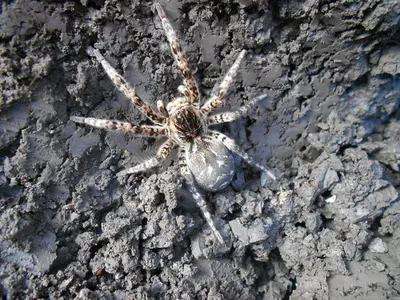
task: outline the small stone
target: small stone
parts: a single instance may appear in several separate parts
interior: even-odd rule
[[[386,268],[386,265],[385,264],[378,261],[375,261],[377,269],[379,272],[383,272]]]
[[[242,225],[240,221],[237,219],[230,221],[229,224],[235,236],[237,236],[239,240],[246,244],[246,245],[258,242],[266,239],[267,237],[265,230],[264,225],[262,221],[258,219],[253,222],[248,228]]]
[[[231,221],[230,220],[229,224],[235,236],[240,240],[246,244],[250,243],[249,242],[249,238],[247,232],[247,228],[244,227],[238,219],[236,219]]]
[[[325,202],[328,203],[334,203],[335,202],[337,197],[335,196],[337,195],[333,195],[332,197],[326,199]]]
[[[349,241],[346,241],[344,245],[344,250],[346,257],[347,260],[352,260],[355,256],[357,250],[356,245]]]
[[[386,253],[388,252],[388,248],[386,243],[381,240],[383,239],[379,238],[376,238],[372,240],[368,246],[368,248],[371,252],[376,253]]]
[[[329,125],[325,123],[318,123],[317,126],[322,129],[324,130],[328,130],[329,129]]]
[[[329,169],[326,173],[323,180],[323,188],[326,189],[331,190],[338,181],[339,183],[339,178],[337,174],[338,173],[333,170]]]

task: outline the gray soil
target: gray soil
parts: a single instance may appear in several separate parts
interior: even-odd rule
[[[161,141],[77,125],[69,120],[72,115],[124,120],[142,124],[149,122],[113,85],[98,63],[84,52],[89,45],[98,48],[144,99],[153,105],[160,99],[167,103],[175,96],[182,79],[172,58],[158,17],[150,1],[53,1],[7,0],[1,4],[0,26],[0,293],[4,299],[371,299],[400,299],[400,205],[399,200],[400,120],[400,2],[387,0],[353,1],[284,0],[276,1],[247,0],[199,1],[165,1],[161,2],[176,30],[199,85],[204,102],[242,49],[248,50],[222,110],[236,109],[258,95],[268,93],[270,97],[255,106],[248,116],[217,128],[235,139],[242,148],[259,162],[273,169],[279,180],[272,181],[236,157],[236,176],[228,187],[216,193],[205,193],[209,207],[226,241],[226,246],[217,243],[179,174],[174,154],[161,168],[117,179],[115,173],[153,156]]]

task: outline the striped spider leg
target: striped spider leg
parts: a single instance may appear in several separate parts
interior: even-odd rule
[[[168,136],[168,129],[164,126],[159,126],[165,124],[166,118],[163,114],[162,107],[159,106],[159,110],[161,115],[156,112],[136,94],[135,90],[131,88],[124,78],[107,62],[99,50],[89,47],[87,51],[88,54],[95,57],[101,64],[106,73],[120,91],[122,91],[138,108],[145,115],[154,123],[159,124],[160,125],[134,125],[130,123],[114,120],[110,120],[72,116],[70,119],[75,122],[84,124],[98,128],[105,129],[123,130],[127,132],[149,137]],[[120,172],[116,175],[126,175],[144,171],[155,166],[165,159],[175,144],[172,140],[169,139],[161,145],[155,157],[144,162],[135,167]]]
[[[235,142],[234,140],[221,133],[214,131],[210,131],[209,135],[216,139],[220,141],[232,152],[241,157],[249,164],[257,168],[266,174],[275,181],[276,177],[270,169],[254,161],[254,159],[242,150],[240,148]],[[209,126],[223,123],[231,122],[234,121],[247,114],[250,109],[259,101],[268,97],[269,95],[265,94],[257,97],[248,102],[245,106],[241,107],[235,111],[221,113],[209,115],[207,118],[208,124]]]
[[[87,48],[87,52],[90,56],[94,56],[101,64],[103,68],[109,77],[113,82],[117,88],[125,94],[127,98],[131,100],[135,106],[155,124],[164,125],[166,118],[162,115],[161,115],[156,112],[136,94],[135,90],[129,85],[126,81],[105,59],[98,49],[95,49],[91,47]]]
[[[183,51],[175,32],[171,24],[167,18],[164,10],[159,3],[156,3],[155,6],[162,23],[165,33],[169,42],[170,48],[174,58],[177,63],[178,67],[181,71],[184,78],[184,86],[181,86],[177,89],[190,101],[188,102],[197,108],[199,107],[200,95],[197,84],[193,76],[189,65],[186,59],[185,59]]]
[[[232,83],[233,79],[237,73],[241,60],[243,59],[246,53],[246,50],[242,50],[237,58],[226,74],[219,86],[219,90],[217,94],[210,97],[205,104],[201,107],[201,111],[204,115],[208,115],[217,109],[223,104],[224,98],[226,95],[231,83]]]
[[[187,149],[180,148],[179,155],[179,166],[181,174],[184,177],[189,189],[197,205],[200,209],[203,215],[211,229],[214,235],[222,245],[224,242],[224,240],[214,224],[212,216],[207,207],[207,204],[203,196],[200,192],[196,185],[193,175],[186,162],[186,153]]]
[[[276,176],[274,175],[270,169],[258,163],[250,156],[239,147],[234,140],[223,134],[219,132],[214,131],[210,131],[209,136],[210,136],[214,139],[221,141],[225,147],[229,149],[232,152],[243,158],[248,164],[253,166],[257,168],[268,175],[268,176],[274,180],[276,180]]]

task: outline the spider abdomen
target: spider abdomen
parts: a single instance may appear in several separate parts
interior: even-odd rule
[[[218,140],[210,140],[206,137],[200,137],[202,138],[195,139],[188,149],[186,158],[188,166],[199,186],[208,191],[217,191],[222,189],[228,185],[232,181],[235,171],[235,164],[232,155],[226,147]]]

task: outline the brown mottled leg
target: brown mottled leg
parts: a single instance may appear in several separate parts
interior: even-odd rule
[[[175,32],[171,24],[167,18],[165,12],[159,3],[156,3],[156,9],[160,18],[168,40],[169,42],[172,53],[183,75],[184,79],[184,83],[187,88],[188,93],[187,96],[191,104],[195,106],[195,107],[199,107],[199,103],[200,97],[198,88],[195,80],[190,69],[190,67],[186,59],[185,59],[183,51],[180,45]]]
[[[213,95],[201,108],[201,112],[206,115],[207,115],[212,112],[219,108],[222,104],[223,103],[223,99],[226,95],[229,87],[232,81],[238,70],[241,61],[245,55],[246,54],[246,50],[242,50],[234,63],[230,68],[224,78],[219,87],[219,91],[217,95]]]
[[[146,171],[146,170],[156,166],[160,163],[169,155],[171,150],[175,145],[175,143],[171,140],[173,139],[169,139],[161,145],[155,157],[145,161],[142,163],[134,167],[126,169],[116,174],[119,176],[122,176],[135,173]]]
[[[102,55],[99,50],[90,47],[86,50],[88,54],[95,57],[101,64],[109,77],[117,87],[121,91],[138,107],[138,109],[152,121],[157,124],[164,124],[165,118],[164,116],[160,115],[154,111],[151,107],[138,97],[134,89],[130,87],[124,78],[120,75],[117,72],[105,59]]]
[[[159,126],[139,125],[134,125],[130,123],[113,120],[100,119],[94,118],[89,118],[73,116],[69,119],[75,122],[89,125],[93,127],[104,129],[124,130],[124,131],[140,135],[154,137],[159,136],[163,136],[167,135],[167,130],[164,128]]]

